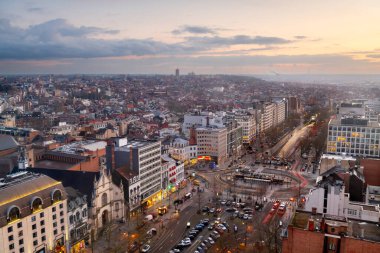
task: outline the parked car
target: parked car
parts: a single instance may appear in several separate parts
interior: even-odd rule
[[[146,244],[142,246],[141,251],[141,252],[146,253],[144,252],[149,252],[150,248],[150,245],[148,244]]]

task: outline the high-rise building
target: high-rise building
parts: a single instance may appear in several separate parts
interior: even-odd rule
[[[144,202],[155,201],[159,199],[159,194],[162,188],[161,181],[161,142],[148,140],[133,140],[122,146],[115,147],[114,152],[115,166],[116,168],[125,167],[126,169],[139,177],[140,189],[140,193],[143,204]]]
[[[374,122],[370,122],[366,119],[360,118],[362,117],[337,115],[337,117],[330,120],[328,128],[327,147],[327,153],[334,154],[345,154],[353,156],[368,157],[380,157],[380,127],[378,123]]]
[[[0,183],[0,210],[2,215],[0,217],[0,252],[37,252],[39,253],[55,251],[53,252],[65,252],[68,248],[68,239],[67,202],[67,196],[63,185],[59,182],[47,176],[40,174],[35,174],[24,171],[9,175]]]
[[[180,70],[177,68],[175,71],[175,76],[178,77],[179,77],[180,73]]]
[[[225,162],[227,158],[227,128],[225,127],[220,128],[216,127],[212,127],[200,127],[196,129],[197,138],[198,152],[198,156],[208,156],[219,164],[221,164]]]
[[[248,112],[235,112],[235,113],[227,115],[227,122],[232,120],[236,120],[238,124],[242,126],[242,143],[247,144],[249,144],[253,142],[255,138],[256,134],[256,120],[255,115]]]

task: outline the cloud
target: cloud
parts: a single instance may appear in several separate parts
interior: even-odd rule
[[[29,12],[41,12],[44,10],[42,8],[38,7],[31,7],[27,9]]]
[[[55,19],[36,25],[31,26],[25,29],[12,26],[8,20],[0,19],[0,59],[46,59],[69,58],[87,58],[106,57],[136,55],[137,56],[145,55],[181,53],[185,50],[191,50],[191,47],[187,47],[175,44],[168,44],[150,39],[141,39],[107,40],[94,38],[93,35],[112,34],[118,33],[118,30],[113,30],[95,27],[83,26],[77,27],[70,24],[65,19]]]
[[[308,37],[306,36],[294,36],[295,39],[300,40],[305,39]]]
[[[204,26],[192,26],[186,25],[172,31],[172,34],[177,35],[184,34],[182,33],[200,34],[216,34],[219,29],[215,29]]]
[[[285,44],[293,42],[284,38],[276,37],[257,36],[239,35],[229,37],[210,36],[198,37],[186,37],[186,43],[191,45],[218,46],[223,46],[244,45],[264,45]]]
[[[238,45],[254,45],[267,47],[273,45],[279,45],[293,42],[283,38],[275,37],[239,35],[229,37],[213,36],[192,36],[183,38],[183,41],[176,43],[167,43],[151,39],[101,39],[102,35],[107,34],[116,34],[120,31],[115,30],[90,26],[75,26],[69,23],[64,19],[56,19],[24,28],[14,26],[6,19],[0,19],[0,59],[23,59],[27,60],[40,59],[81,58],[115,57],[120,56],[174,55],[188,55]],[[213,32],[204,27],[189,27],[188,25],[187,30],[200,33],[205,32]],[[269,48],[264,49],[258,48],[253,50],[266,50]]]
[[[366,57],[371,58],[380,59],[380,54],[370,54],[366,55]]]

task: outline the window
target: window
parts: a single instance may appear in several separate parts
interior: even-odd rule
[[[20,253],[24,253],[25,252],[23,247],[20,248]]]
[[[37,246],[38,242],[36,239],[34,242],[33,240],[33,245],[36,246]]]
[[[53,224],[53,227],[57,227],[57,223],[55,221]]]
[[[40,218],[43,218],[44,217],[44,213],[42,211],[40,214]]]
[[[23,245],[24,242],[23,239],[20,239],[19,241],[19,245]]]
[[[41,220],[40,223],[41,226],[44,226],[45,223],[44,220]]]
[[[44,234],[45,232],[45,228],[42,228],[41,230],[41,234]]]
[[[42,239],[41,237],[42,242],[46,241],[46,236],[42,236]]]
[[[53,207],[52,210],[52,212],[55,212],[56,211],[56,207]]]
[[[9,245],[9,249],[12,250],[14,249],[14,243],[13,243]]]
[[[17,225],[18,228],[21,228],[22,226],[22,222],[19,222]]]
[[[83,208],[82,217],[87,217],[87,209],[85,208],[84,210]]]
[[[33,238],[36,238],[37,236],[37,232],[34,232],[33,234]]]
[[[7,221],[10,222],[11,222],[20,218],[21,215],[20,210],[17,206],[12,206],[9,210],[7,216]]]
[[[57,230],[55,228],[54,233],[55,236],[57,234]]]
[[[36,217],[34,216],[32,216],[31,219],[32,222],[35,222],[36,221]]]
[[[19,237],[23,236],[23,231],[21,231],[23,230],[19,231],[18,235]]]
[[[56,215],[55,214],[52,216],[53,220],[57,219],[56,218]]]
[[[9,235],[11,236],[8,236],[8,241],[13,241],[14,237],[13,239],[13,235]]]
[[[76,221],[79,222],[80,220],[80,212],[78,212],[80,211],[76,212],[75,217],[76,215]]]
[[[61,231],[64,231],[65,229],[65,227],[63,226],[61,226]]]
[[[70,224],[73,224],[74,220],[74,219],[73,215],[70,215],[69,220]]]
[[[32,227],[33,230],[37,229],[36,228],[36,224],[33,224]]]
[[[64,212],[62,211],[60,211],[60,216],[63,216],[64,214]]]
[[[52,202],[55,203],[61,200],[62,200],[62,194],[60,190],[56,189],[52,194]]]
[[[8,233],[12,232],[13,231],[13,227],[11,226],[9,227],[8,227],[7,231],[8,229]]]
[[[60,221],[62,223],[64,223],[64,218],[61,218]]]
[[[63,204],[62,203],[59,205],[60,209],[63,209]]]
[[[102,206],[103,206],[107,205],[107,201],[108,203],[107,198],[107,194],[105,193],[103,193],[101,198],[102,200]]]
[[[42,209],[42,199],[38,197],[35,197],[32,201],[31,208],[33,212],[37,211],[41,209]]]

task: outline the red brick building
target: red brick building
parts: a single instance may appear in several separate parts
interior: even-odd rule
[[[350,220],[344,217],[313,215],[310,213],[296,212],[294,218],[284,234],[282,246],[282,253],[380,253],[380,229],[376,224]]]

